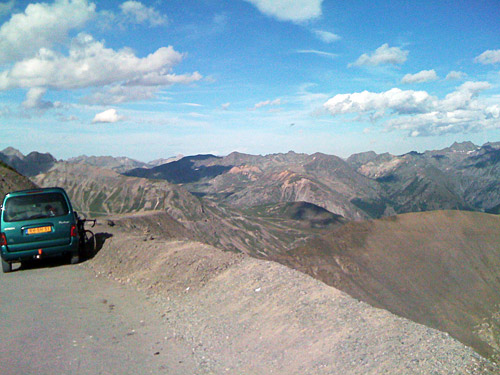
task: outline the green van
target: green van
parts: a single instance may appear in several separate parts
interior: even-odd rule
[[[77,263],[79,259],[79,242],[77,226],[77,216],[64,189],[60,188],[45,188],[19,191],[8,193],[4,198],[0,213],[0,251],[3,272],[12,272],[12,263],[57,256],[66,256],[71,257],[71,263]]]

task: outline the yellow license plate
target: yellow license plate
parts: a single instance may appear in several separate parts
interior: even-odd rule
[[[28,228],[26,233],[29,235],[35,234],[46,233],[51,232],[51,226],[43,226],[45,227]]]

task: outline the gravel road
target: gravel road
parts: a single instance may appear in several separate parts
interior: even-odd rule
[[[155,308],[143,294],[103,278],[96,278],[94,273],[82,264],[74,266],[47,262],[43,266],[0,275],[0,373],[4,375],[105,374],[196,374],[191,350],[181,339],[175,338]]]

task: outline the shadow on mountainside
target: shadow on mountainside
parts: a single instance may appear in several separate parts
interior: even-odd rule
[[[320,238],[311,239],[304,244],[282,254],[272,256],[273,260],[304,272],[361,300],[417,322],[449,333],[481,354],[499,362],[500,352],[500,218],[494,215],[457,211],[436,211],[431,212],[407,214],[374,221],[351,222],[331,230]]]
[[[221,159],[212,155],[199,155],[195,156],[185,157],[182,159],[151,168],[138,168],[130,170],[124,173],[125,176],[141,177],[167,180],[172,183],[180,184],[197,182],[203,179],[212,179],[230,170],[233,166],[213,165],[203,165],[196,163],[200,161],[213,160]]]

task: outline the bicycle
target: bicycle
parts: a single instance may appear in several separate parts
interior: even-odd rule
[[[79,234],[79,246],[80,252],[83,256],[87,257],[93,255],[96,249],[96,239],[94,233],[90,230],[85,228],[85,223],[90,222],[92,223],[91,227],[94,227],[96,223],[96,219],[87,219],[86,217],[80,218],[77,214],[77,230]]]

